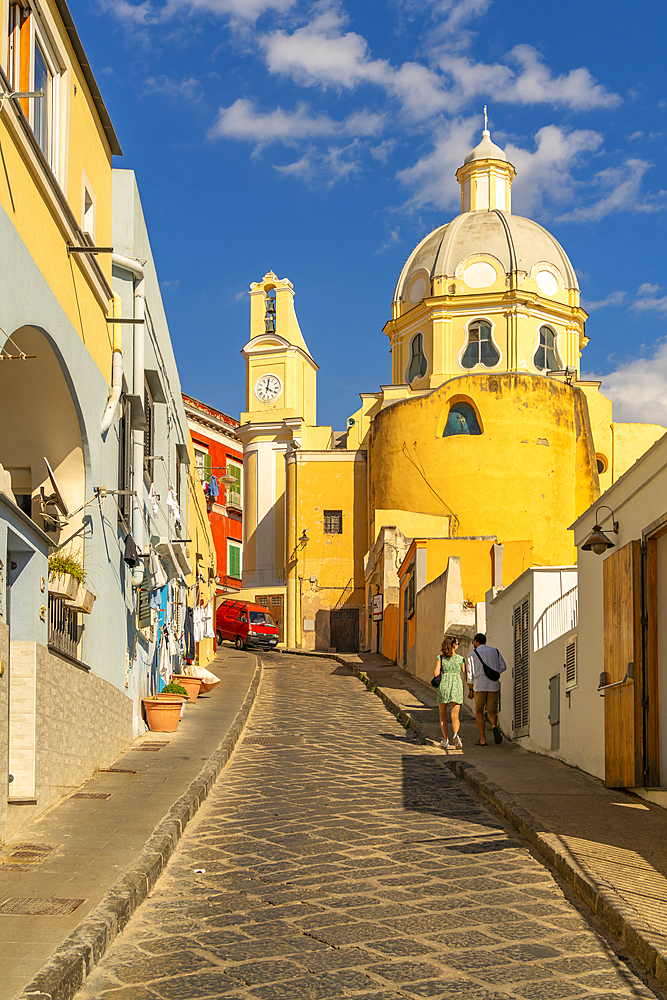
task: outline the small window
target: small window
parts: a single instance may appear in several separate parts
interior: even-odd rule
[[[91,244],[94,245],[95,237],[95,199],[88,187],[84,185],[83,194],[82,219],[82,229]]]
[[[565,669],[566,679],[565,688],[566,692],[577,687],[577,638],[575,635],[566,646],[566,654]]]
[[[228,575],[234,579],[241,579],[241,546],[230,542],[228,544]]]
[[[443,437],[458,435],[480,435],[482,432],[476,413],[472,405],[464,401],[454,403],[450,409],[443,434]]]
[[[421,333],[417,333],[414,337],[411,343],[410,352],[410,359],[407,376],[407,382],[410,384],[416,379],[425,375],[428,369],[428,363],[423,351],[423,337]]]
[[[467,369],[471,369],[480,363],[488,368],[494,367],[500,361],[500,355],[492,340],[491,333],[491,325],[488,321],[479,320],[471,323],[468,328],[468,342],[461,361],[462,366]]]
[[[329,534],[342,534],[342,510],[324,510],[324,533]]]
[[[533,360],[535,367],[541,371],[558,371],[562,367],[556,351],[556,334],[550,327],[542,326],[539,332],[539,345],[535,353]]]
[[[598,453],[596,456],[596,462],[598,474],[601,475],[607,471],[608,467],[608,462],[607,457],[603,455]]]

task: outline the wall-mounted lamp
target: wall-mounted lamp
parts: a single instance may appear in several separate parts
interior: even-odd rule
[[[300,537],[299,538],[299,544],[304,545],[309,542],[309,537],[307,536],[306,529],[304,529]]]
[[[614,520],[614,511],[609,507],[604,505],[596,510],[596,523],[592,531],[581,546],[581,549],[587,551],[591,550],[597,554],[601,555],[616,544],[602,531],[599,522],[599,510],[604,509],[609,510],[612,516],[612,526],[611,530],[618,535],[619,526],[618,521]]]

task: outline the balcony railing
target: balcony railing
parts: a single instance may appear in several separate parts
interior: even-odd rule
[[[242,582],[240,578],[227,575],[222,575],[220,578],[220,585],[224,591],[240,590],[242,586]]]
[[[49,631],[48,642],[50,646],[67,656],[77,659],[78,655],[79,628],[78,613],[70,609],[66,601],[59,599],[49,598]]]
[[[241,493],[228,490],[226,494],[226,506],[238,510],[242,510],[242,497]]]
[[[535,623],[533,631],[535,652],[571,630],[577,627],[578,621],[578,586],[576,586],[548,605]]]

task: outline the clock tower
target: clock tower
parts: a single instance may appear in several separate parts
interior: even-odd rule
[[[286,550],[285,529],[285,454],[304,446],[305,429],[316,424],[316,375],[318,368],[310,353],[300,330],[294,307],[294,289],[292,283],[269,272],[259,282],[251,284],[250,339],[241,351],[246,362],[246,411],[241,414],[241,425],[237,432],[244,449],[244,517],[243,590],[252,589],[258,594],[267,590],[277,598],[285,583]]]

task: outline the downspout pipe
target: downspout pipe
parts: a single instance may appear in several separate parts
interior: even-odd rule
[[[142,321],[133,323],[133,393],[142,399],[144,390],[145,346],[145,278],[143,262],[138,259],[112,253],[112,264],[131,273],[134,279],[134,319]],[[133,485],[137,494],[132,507],[132,536],[139,550],[143,552],[145,543],[143,518],[141,509],[142,498],[144,448],[144,431],[134,429],[132,462],[133,470]],[[144,566],[140,565],[133,570],[132,579],[133,586],[139,586],[144,579]]]
[[[111,426],[122,391],[123,369],[122,325],[114,322],[113,327],[112,354],[112,378],[106,406],[101,423],[101,436],[105,434]],[[114,294],[112,301],[112,318],[117,319],[122,318],[122,302],[119,296]]]

